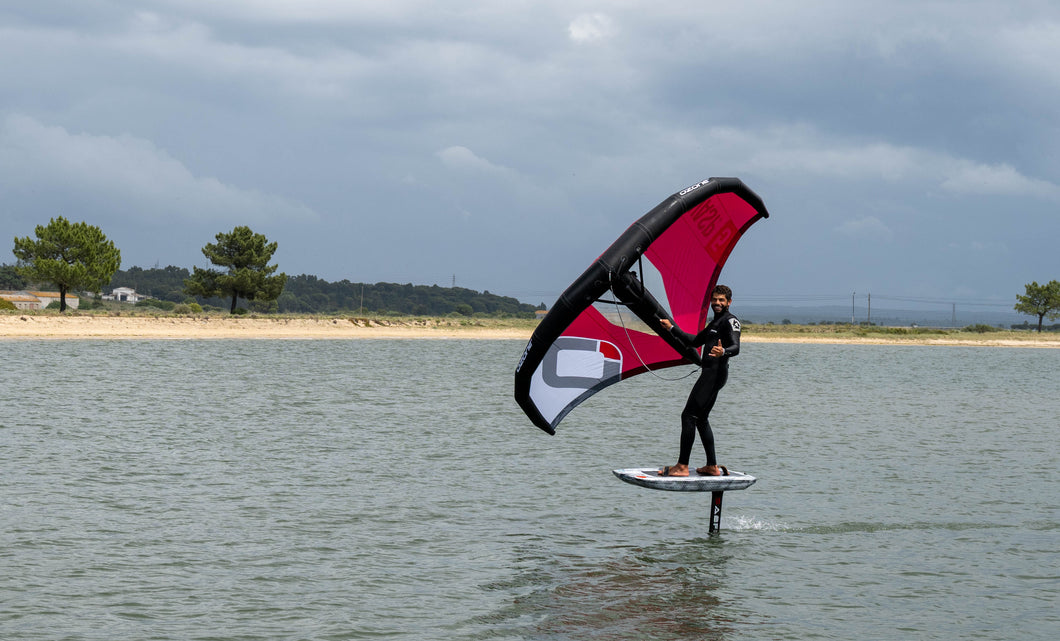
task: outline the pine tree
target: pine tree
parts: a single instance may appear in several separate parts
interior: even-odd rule
[[[1025,285],[1026,295],[1017,295],[1017,303],[1014,308],[1017,312],[1038,317],[1038,333],[1042,331],[1042,319],[1047,316],[1051,319],[1057,318],[1060,314],[1060,282],[1053,280],[1043,286],[1035,282]]]
[[[194,267],[192,276],[185,281],[185,292],[193,296],[211,297],[219,296],[232,298],[230,312],[234,314],[238,299],[272,301],[277,299],[283,290],[287,277],[283,272],[274,276],[277,266],[268,264],[279,245],[275,242],[269,243],[264,235],[255,233],[247,226],[238,226],[229,233],[219,233],[215,236],[217,243],[208,244],[202,248],[203,255],[214,265],[224,268],[223,270]]]
[[[70,223],[65,217],[52,218],[47,226],[38,225],[35,230],[37,240],[27,237],[15,239],[14,253],[18,260],[17,271],[24,278],[30,281],[54,284],[60,291],[60,312],[66,312],[66,294],[70,291],[84,290],[99,293],[102,287],[108,283],[120,266],[120,251],[106,237],[99,228],[85,223]]]

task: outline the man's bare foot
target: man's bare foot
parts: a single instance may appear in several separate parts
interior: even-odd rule
[[[708,476],[723,476],[722,468],[717,465],[707,465],[696,469],[696,472],[701,475]]]
[[[689,470],[687,465],[679,464],[671,467],[665,467],[659,471],[659,476],[685,477],[689,476]]]

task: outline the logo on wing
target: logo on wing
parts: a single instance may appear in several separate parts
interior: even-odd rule
[[[619,380],[622,372],[622,353],[615,344],[603,340],[581,337],[561,336],[553,342],[535,372],[531,381],[530,394],[542,416],[553,426],[575,406],[598,389]]]
[[[597,339],[563,336],[554,342],[542,362],[541,372],[544,382],[551,388],[575,388],[583,390],[593,388],[605,381],[618,377],[621,372],[622,356],[620,350],[612,343]]]

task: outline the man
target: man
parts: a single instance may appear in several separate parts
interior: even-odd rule
[[[716,476],[729,473],[726,468],[717,464],[713,434],[707,418],[716,401],[718,393],[728,379],[728,359],[739,353],[740,321],[728,311],[732,300],[732,289],[720,284],[712,292],[711,302],[714,318],[698,335],[692,336],[665,319],[661,321],[663,327],[694,347],[710,345],[710,351],[704,355],[701,375],[693,387],[681,416],[682,427],[678,465],[661,469],[660,474],[664,476],[688,476],[691,451],[698,431],[706,452],[707,464],[695,470],[699,475]]]

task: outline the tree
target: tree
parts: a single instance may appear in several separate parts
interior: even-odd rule
[[[102,287],[108,283],[120,266],[120,251],[106,237],[99,228],[83,222],[73,224],[63,217],[52,218],[47,226],[38,225],[35,230],[37,240],[27,237],[15,239],[14,255],[19,259],[16,268],[20,276],[31,281],[51,283],[58,287],[60,294],[60,313],[66,310],[66,293],[72,290],[81,290],[99,293]]]
[[[18,273],[15,266],[5,264],[0,266],[0,289],[7,290],[20,290],[26,287],[25,281]]]
[[[193,268],[192,276],[184,281],[185,292],[191,296],[214,297],[232,297],[230,312],[235,314],[237,299],[274,301],[282,294],[287,277],[284,273],[273,276],[278,266],[267,264],[278,247],[277,242],[269,243],[264,235],[254,233],[248,226],[238,226],[230,233],[219,233],[215,236],[217,243],[208,244],[202,248],[203,255],[213,264],[225,270]]]
[[[1060,282],[1053,280],[1043,286],[1035,282],[1025,285],[1026,295],[1017,295],[1017,303],[1014,308],[1017,312],[1038,317],[1038,332],[1042,332],[1042,322],[1044,317],[1054,319],[1060,316]]]

